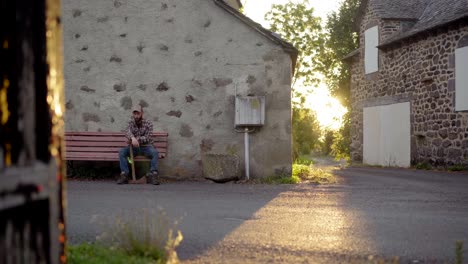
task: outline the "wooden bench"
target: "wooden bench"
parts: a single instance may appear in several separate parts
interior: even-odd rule
[[[119,161],[119,150],[129,144],[126,143],[127,139],[124,132],[65,132],[65,160],[70,161]],[[168,132],[155,132],[152,134],[154,142],[154,147],[158,150],[160,159],[167,157],[168,137]],[[148,158],[142,156],[134,157],[135,161],[148,160]]]

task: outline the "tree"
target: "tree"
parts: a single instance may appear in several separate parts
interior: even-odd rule
[[[320,62],[318,69],[325,77],[325,81],[334,96],[340,99],[344,106],[349,107],[349,95],[350,75],[349,68],[343,62],[343,57],[359,47],[358,33],[355,27],[357,12],[362,0],[344,0],[338,11],[334,11],[328,15],[325,28],[326,34],[324,42],[324,48],[320,50],[321,52],[317,58]]]
[[[346,108],[350,109],[350,74],[348,66],[344,64],[343,59],[346,55],[359,47],[359,36],[356,26],[356,21],[358,10],[363,0],[344,0],[338,11],[332,12],[327,18],[327,22],[325,27],[326,33],[324,48],[318,59],[321,63],[322,68],[319,69],[325,77],[325,81],[334,96],[338,98]],[[350,117],[348,112],[343,118],[343,125],[334,135],[330,153],[337,158],[349,159],[351,138],[350,137]]]
[[[315,149],[319,144],[320,130],[320,126],[317,120],[315,112],[311,109],[298,107],[293,107],[293,125],[292,129],[293,133],[293,160],[295,160],[301,155],[306,155],[310,154],[311,150]]]
[[[343,118],[344,119],[343,124],[343,125],[339,130],[334,132],[333,137],[333,142],[331,145],[331,153],[335,158],[336,159],[342,159],[349,160],[350,158],[350,146],[351,142],[350,129],[349,112],[348,111]]]
[[[281,37],[289,42],[298,49],[299,53],[296,65],[295,73],[293,78],[292,87],[294,94],[296,98],[302,95],[295,89],[298,82],[305,85],[316,84],[319,80],[316,68],[320,62],[317,56],[320,52],[319,49],[323,46],[324,36],[321,24],[321,19],[313,15],[314,9],[308,6],[308,1],[306,0],[301,3],[295,3],[289,2],[283,5],[273,5],[271,10],[265,14],[265,19],[270,22],[270,30],[281,35]]]
[[[335,97],[339,98],[343,105],[349,108],[350,75],[348,67],[341,61],[344,57],[358,47],[358,35],[354,27],[357,12],[362,0],[344,0],[338,11],[333,12],[328,16],[325,28],[321,27],[321,19],[313,14],[314,9],[308,6],[310,2],[306,0],[299,3],[290,2],[284,5],[273,5],[271,10],[265,15],[265,19],[270,22],[270,30],[279,34],[286,40],[295,46],[299,51],[292,88],[294,97],[300,100],[293,105],[293,145],[295,157],[316,147],[321,132],[314,111],[303,109],[304,96],[295,89],[298,83],[308,86],[318,84],[320,75],[325,76],[325,82]],[[350,127],[349,113],[344,119],[343,126],[332,138],[332,133],[327,133],[327,140],[333,139],[331,153],[338,157],[349,157]]]
[[[317,67],[320,62],[316,57],[320,53],[319,49],[323,46],[324,36],[321,24],[321,19],[313,15],[314,9],[308,6],[308,1],[306,0],[300,3],[294,3],[290,2],[283,5],[273,5],[271,10],[265,15],[265,19],[270,22],[270,30],[281,35],[281,37],[292,44],[299,51],[292,83],[293,97],[297,99],[293,104],[292,128],[293,132],[293,158],[296,159],[301,155],[308,154],[319,145],[319,138],[321,133],[320,126],[317,119],[316,114],[313,110],[304,107],[305,96],[296,89],[298,85],[310,85],[319,83]]]

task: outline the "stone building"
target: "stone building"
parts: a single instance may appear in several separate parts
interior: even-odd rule
[[[291,80],[298,51],[288,43],[238,12],[239,1],[205,0],[159,0],[155,1],[137,0],[121,1],[63,0],[65,90],[66,94],[66,131],[123,131],[131,115],[131,106],[140,105],[144,107],[146,118],[153,120],[155,130],[169,132],[169,144],[168,157],[161,162],[161,174],[166,177],[183,178],[196,178],[202,175],[201,157],[205,153],[237,155],[243,169],[244,151],[244,135],[234,130],[235,96],[265,96],[265,125],[250,135],[250,165],[252,177],[261,177],[282,173],[290,173],[292,164],[291,151]]]
[[[468,164],[468,0],[364,0],[357,21],[359,28],[360,47],[345,58],[350,65],[351,73],[351,143],[351,159],[369,164],[406,167],[420,163],[428,163],[439,166],[464,165]]]

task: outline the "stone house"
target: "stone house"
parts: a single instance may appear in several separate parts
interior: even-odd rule
[[[437,166],[468,165],[468,0],[364,0],[357,21],[359,28],[360,47],[344,59],[350,64],[351,79],[351,159],[368,164],[408,167],[420,163],[429,163]]]
[[[261,177],[283,173],[290,173],[292,164],[291,119],[291,83],[297,52],[294,47],[240,13],[238,9],[240,5],[239,1],[205,0],[159,0],[155,1],[137,0],[120,1],[66,0],[62,2],[63,17],[65,90],[66,94],[66,131],[123,131],[131,115],[131,106],[140,105],[144,107],[145,117],[154,121],[154,130],[169,132],[168,157],[161,162],[160,169],[163,176],[177,178],[196,178],[202,175],[201,158],[206,153],[237,155],[241,161],[240,168],[244,168],[244,135],[234,130],[235,96],[265,96],[265,125],[250,134],[250,170],[252,177]]]

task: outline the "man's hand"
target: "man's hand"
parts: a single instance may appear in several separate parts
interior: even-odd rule
[[[135,147],[139,147],[139,143],[137,139],[134,137],[132,137],[131,141],[132,139],[132,145]]]

